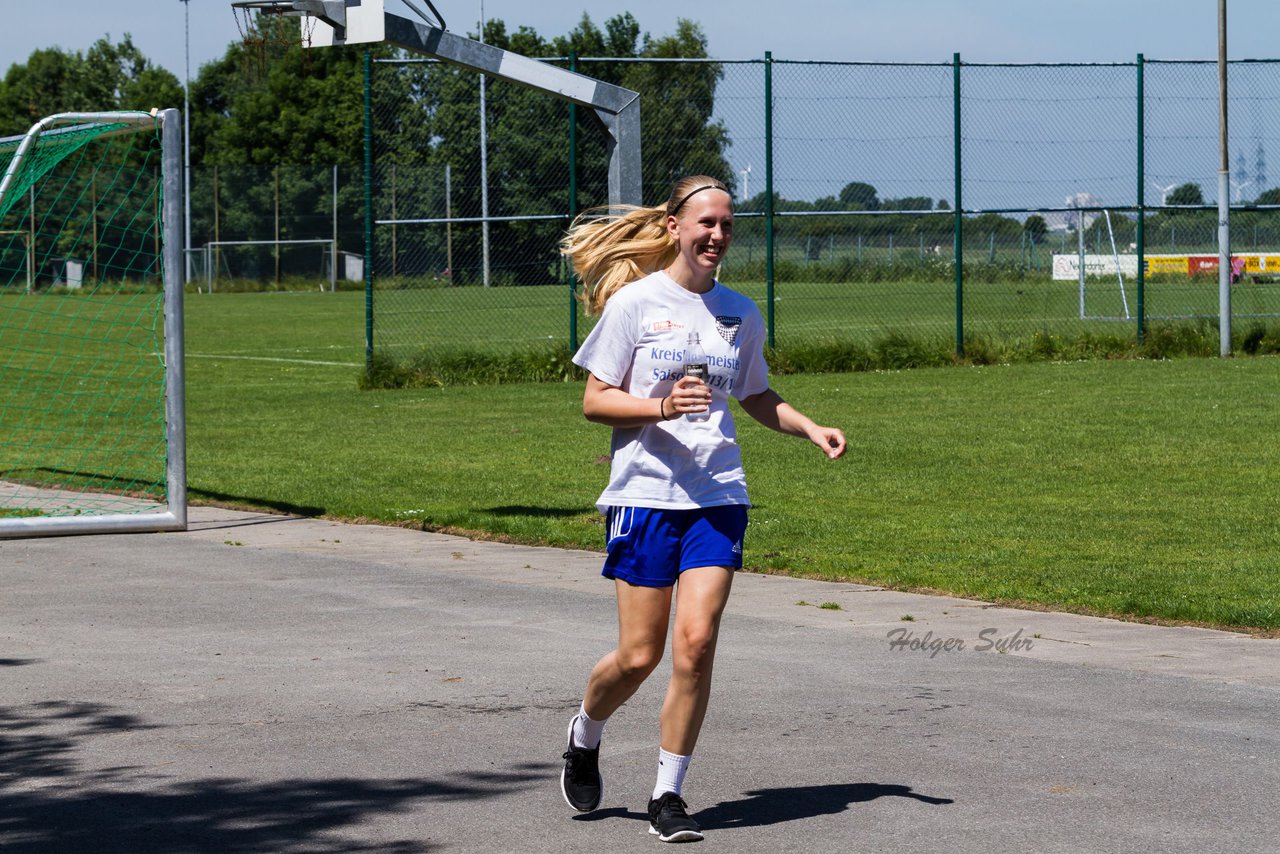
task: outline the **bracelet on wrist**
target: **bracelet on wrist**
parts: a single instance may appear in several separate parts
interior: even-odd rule
[[[660,412],[662,420],[666,421],[670,420],[665,411],[665,402],[669,398],[665,397],[660,400]]]

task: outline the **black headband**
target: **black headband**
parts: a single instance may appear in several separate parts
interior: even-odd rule
[[[670,208],[668,215],[674,216],[683,205],[690,198],[694,195],[706,189],[718,189],[728,193],[727,187],[721,183],[715,183],[698,186],[683,197],[679,201],[675,206]]]

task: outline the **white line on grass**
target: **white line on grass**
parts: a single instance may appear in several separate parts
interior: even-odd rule
[[[192,353],[188,352],[185,357],[192,358],[227,359],[312,365],[325,366],[335,366],[356,368],[363,367],[361,364],[355,363],[270,357],[237,355]]]

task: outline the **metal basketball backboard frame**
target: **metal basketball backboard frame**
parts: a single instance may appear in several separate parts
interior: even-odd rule
[[[386,11],[385,0],[239,0],[231,5],[264,13],[303,18],[302,33],[310,33],[305,46],[316,47],[370,43],[388,43],[404,49],[528,87],[591,109],[601,122],[608,136],[608,205],[642,205],[639,93],[532,59],[525,56],[447,32],[437,12],[433,22],[409,0],[402,1],[423,19],[418,22]]]

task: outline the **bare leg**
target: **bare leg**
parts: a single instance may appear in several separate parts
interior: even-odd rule
[[[631,697],[661,660],[665,645],[673,587],[655,588],[635,586],[616,579],[619,625],[619,640],[617,648],[603,657],[595,666],[589,678],[583,702],[588,715],[595,720],[606,720]]]
[[[724,567],[703,567],[686,570],[680,576],[676,591],[676,610],[672,646],[672,675],[661,714],[661,747],[669,753],[686,756],[693,752],[709,701],[713,663],[721,618],[731,587],[733,571]]]

